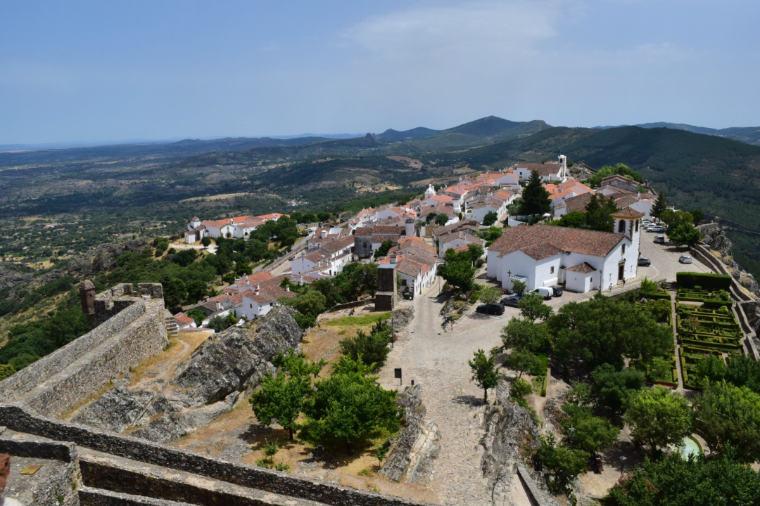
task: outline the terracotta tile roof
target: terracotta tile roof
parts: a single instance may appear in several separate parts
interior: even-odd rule
[[[571,197],[564,200],[565,206],[568,213],[573,212],[585,212],[586,208],[592,197],[593,193],[586,193]]]
[[[182,312],[175,314],[174,317],[176,321],[179,325],[189,325],[193,323],[194,323],[194,319],[190,317],[186,314]]]
[[[466,229],[456,231],[452,231],[442,235],[438,235],[438,239],[441,245],[451,241],[459,239],[466,241],[469,243],[483,244],[483,240],[477,235],[473,231]]]
[[[547,190],[550,194],[550,199],[554,200],[576,196],[592,192],[591,188],[577,180],[571,179],[567,181],[559,184],[548,184],[544,185]]]
[[[595,268],[586,262],[584,262],[573,266],[566,269],[568,271],[583,273],[589,273],[597,271]]]
[[[401,236],[405,231],[405,227],[398,225],[375,225],[371,226],[360,227],[355,230],[354,235],[358,237],[369,237],[377,235],[390,235]]]
[[[531,256],[543,258],[554,250],[572,252],[594,256],[605,256],[625,237],[621,234],[538,224],[533,226],[520,226],[506,229],[500,238],[489,247],[489,251],[495,251],[502,255],[521,250],[529,254],[526,250],[530,251]]]
[[[616,212],[611,215],[613,218],[628,219],[636,219],[643,218],[644,214],[631,208],[627,208]]]

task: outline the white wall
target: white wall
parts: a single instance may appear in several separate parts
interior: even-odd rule
[[[565,286],[567,290],[582,293],[589,292],[592,288],[592,283],[595,277],[598,282],[599,273],[587,273],[568,271],[566,273],[566,284]]]

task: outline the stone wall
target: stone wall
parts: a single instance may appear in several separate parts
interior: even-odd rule
[[[164,320],[164,307],[160,285],[152,284],[119,285],[97,296],[95,303],[96,314],[111,315],[105,322],[63,347],[23,369],[0,383],[0,398],[5,402],[20,402],[38,413],[48,415],[58,415],[95,393],[111,380],[164,349],[168,341]]]
[[[222,461],[138,439],[58,421],[34,414],[18,405],[0,404],[0,423],[14,430],[45,437],[58,441],[68,441],[87,448],[117,456],[200,475],[247,487],[338,506],[408,506],[419,503],[352,489],[329,483],[295,477],[280,472]]]

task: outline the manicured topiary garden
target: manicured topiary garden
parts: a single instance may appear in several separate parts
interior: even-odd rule
[[[698,388],[698,379],[694,374],[699,362],[711,356],[722,358],[731,354],[741,354],[743,334],[731,310],[731,299],[728,291],[731,281],[729,277],[715,274],[693,273],[678,273],[677,308],[677,327],[678,341],[681,347],[681,361],[684,383],[687,388]]]

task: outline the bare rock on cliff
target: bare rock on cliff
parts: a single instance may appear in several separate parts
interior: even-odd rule
[[[509,398],[509,383],[501,379],[495,390],[496,401],[486,409],[485,424],[486,431],[481,441],[484,451],[481,466],[496,499],[495,504],[509,504],[511,500],[510,489],[512,480],[518,480],[515,470],[517,464],[523,464],[524,457],[537,447],[539,434],[538,428],[530,413]],[[527,476],[533,483],[535,491],[544,496],[539,499],[540,504],[555,505],[550,493],[546,491],[541,476],[531,470],[530,466],[522,466],[531,475]]]
[[[437,425],[425,419],[426,411],[421,399],[421,388],[418,384],[406,388],[398,397],[398,403],[404,412],[404,426],[397,436],[392,440],[388,454],[383,463],[380,473],[394,481],[423,482],[429,479],[432,468],[432,461],[438,455],[440,434]]]
[[[209,339],[195,352],[187,363],[179,369],[174,382],[183,389],[188,399],[199,405],[212,403],[223,399],[233,392],[245,390],[247,386],[257,384],[262,377],[273,370],[271,362],[277,355],[298,347],[303,337],[303,332],[296,322],[291,308],[281,306],[274,309],[251,328],[232,327]]]
[[[155,393],[139,390],[130,390],[124,385],[118,385],[98,399],[79,411],[72,421],[111,431],[121,432],[142,418],[148,410],[156,395]]]
[[[414,309],[412,305],[407,307],[399,308],[393,310],[391,319],[392,323],[392,329],[394,333],[400,332],[406,328],[413,318],[414,314]]]

